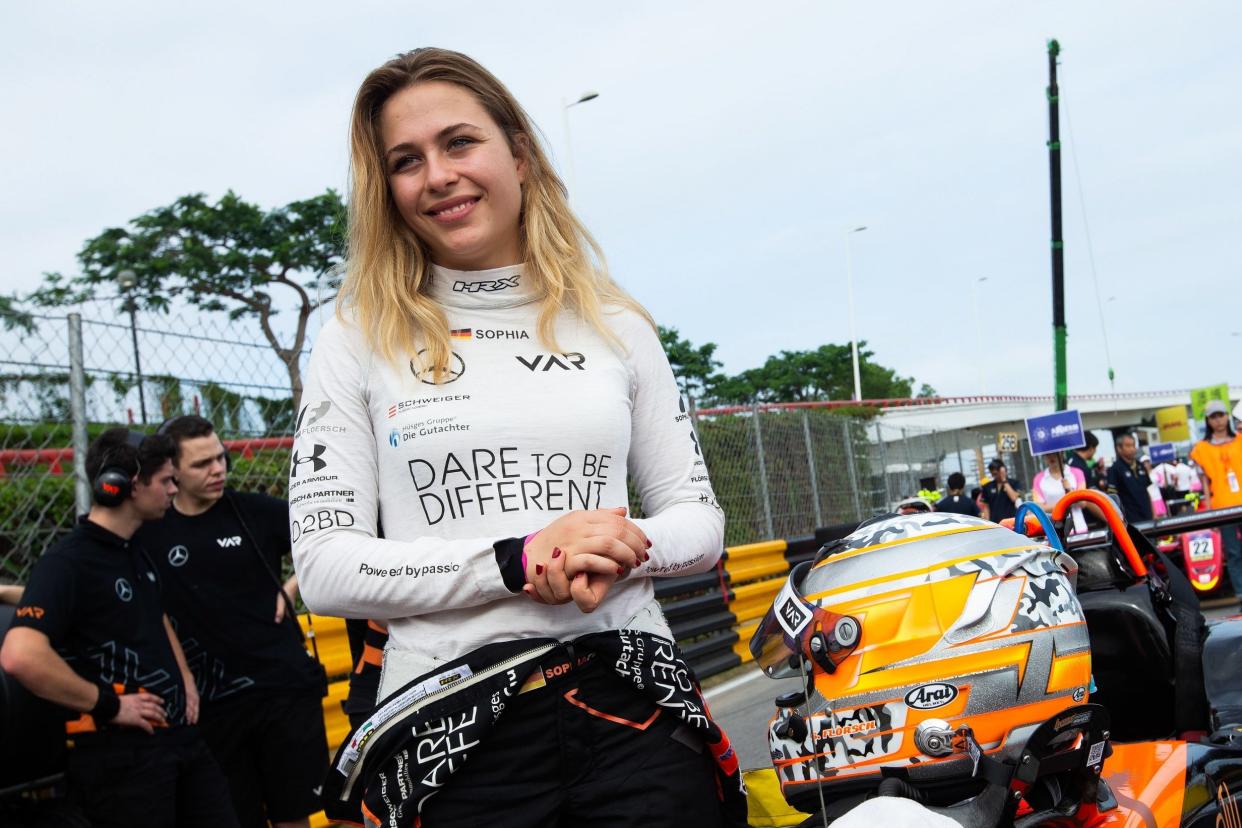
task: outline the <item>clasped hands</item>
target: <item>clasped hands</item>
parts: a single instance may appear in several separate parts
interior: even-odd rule
[[[626,517],[626,507],[607,509],[583,510],[568,513],[549,524],[528,540],[524,548],[526,563],[526,583],[522,592],[539,603],[555,605],[573,601],[582,612],[590,613],[599,606],[613,584],[649,558],[648,550],[651,544],[642,529]]]

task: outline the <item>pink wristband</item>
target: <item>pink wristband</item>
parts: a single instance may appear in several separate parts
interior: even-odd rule
[[[525,550],[526,546],[528,546],[531,541],[541,530],[538,530],[526,536],[523,542],[523,552],[521,557],[521,561],[524,577],[526,577],[527,569],[527,556]]]

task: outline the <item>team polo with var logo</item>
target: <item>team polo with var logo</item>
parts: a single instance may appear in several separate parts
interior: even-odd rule
[[[165,628],[158,575],[136,541],[128,541],[83,517],[70,534],[45,553],[36,564],[13,621],[14,627],[29,627],[46,635],[53,647],[81,678],[102,686],[122,685],[127,693],[144,690],[164,697],[166,719],[173,728],[185,724],[185,700],[182,678]],[[95,733],[107,733],[110,738],[148,739],[148,735],[135,728],[100,725]],[[90,740],[94,732],[78,732],[76,739]]]
[[[263,494],[229,491],[204,513],[188,517],[171,507],[162,520],[144,524],[136,536],[149,551],[162,579],[165,605],[200,690],[204,717],[209,717],[222,705],[239,698],[251,699],[263,695],[323,695],[323,673],[303,647],[301,635],[291,620],[275,624],[277,585],[284,555],[289,552],[288,509],[286,502]],[[237,507],[260,546],[257,550],[232,505]]]

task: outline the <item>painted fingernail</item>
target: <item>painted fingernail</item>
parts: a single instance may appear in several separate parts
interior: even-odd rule
[[[544,566],[541,564],[536,564],[535,570],[537,575],[541,575],[544,570]]]
[[[555,546],[551,558],[557,558],[562,554],[562,550],[558,549],[560,548]]]
[[[619,575],[623,575],[625,571],[623,567],[618,567],[617,570],[617,574]]]
[[[650,548],[652,547],[652,543],[648,538],[645,543],[646,543],[646,548]]]

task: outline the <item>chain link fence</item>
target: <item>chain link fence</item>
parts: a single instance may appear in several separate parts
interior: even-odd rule
[[[827,408],[771,405],[746,409],[710,409],[695,413],[695,423],[716,496],[726,515],[726,545],[812,534],[816,528],[860,520],[892,508],[898,501],[927,488],[944,492],[947,475],[960,471],[966,477],[967,492],[986,476],[987,462],[1000,455],[1015,476],[1028,484],[1035,470],[1020,441],[1018,453],[998,455],[996,431],[976,429],[935,431],[887,426],[877,420],[838,414]]]
[[[178,414],[197,413],[213,421],[232,453],[231,486],[285,496],[294,413],[291,370],[249,322],[207,314],[84,320],[77,316],[0,316],[0,582],[23,583],[39,554],[64,533],[89,502],[74,490],[80,449],[106,428],[123,425],[149,430]],[[887,509],[926,486],[942,489],[949,473],[962,470],[969,488],[977,484],[996,449],[996,433],[977,429],[939,432],[897,428],[820,408],[772,406],[696,411],[691,408],[701,452],[718,500],[726,515],[726,545],[810,534],[818,527],[859,520]],[[1024,452],[1004,456],[1012,472],[1028,483],[1034,470]],[[308,352],[303,352],[292,369],[304,370]]]
[[[78,316],[0,315],[0,583],[24,583],[36,557],[66,532],[87,503],[74,487],[84,447],[102,431],[118,425],[151,431],[168,418],[195,412],[213,421],[232,453],[231,486],[284,496],[294,414],[289,369],[249,323],[204,314],[85,320]],[[302,353],[295,368],[303,370],[308,353]]]

